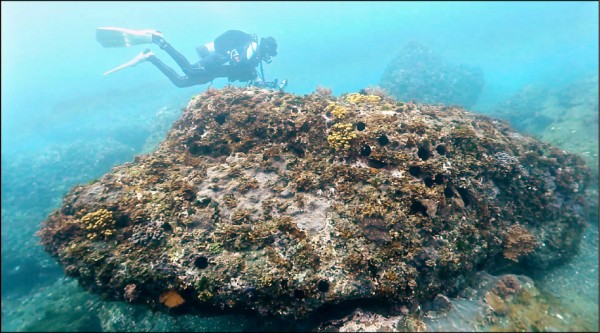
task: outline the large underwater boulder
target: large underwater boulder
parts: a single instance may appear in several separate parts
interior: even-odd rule
[[[483,88],[485,82],[482,68],[459,64],[453,64],[448,62],[432,50],[416,42],[410,42],[403,47],[394,59],[388,64],[380,81],[380,86],[386,90],[393,96],[401,100],[408,100],[420,103],[455,105],[469,108],[476,103]]]
[[[254,310],[261,314],[302,318],[325,306],[366,299],[413,305],[454,289],[477,270],[492,266],[512,264],[537,269],[563,261],[575,254],[584,228],[582,192],[589,174],[581,158],[515,132],[504,123],[457,108],[398,102],[388,97],[351,93],[338,98],[321,94],[301,96],[251,88],[231,88],[209,90],[193,98],[156,151],[116,167],[94,183],[74,187],[65,198],[62,207],[51,214],[39,232],[43,245],[83,287],[108,299],[138,303],[176,313],[205,308]]]
[[[507,120],[512,127],[521,132],[529,134],[546,142],[550,143],[571,153],[579,154],[591,170],[591,179],[587,194],[589,205],[589,220],[593,223],[598,223],[598,154],[599,150],[598,131],[598,74],[592,74],[557,87],[552,87],[541,85],[531,85],[524,87],[508,99],[490,110],[489,115],[498,118]]]

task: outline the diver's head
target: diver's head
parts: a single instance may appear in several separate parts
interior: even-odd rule
[[[271,57],[273,57],[277,55],[277,45],[276,40],[272,37],[264,37],[266,38],[261,38],[261,39],[258,50],[260,55],[260,59],[266,61],[264,62],[270,63],[271,61]]]

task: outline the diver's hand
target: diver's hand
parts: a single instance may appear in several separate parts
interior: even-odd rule
[[[228,51],[229,59],[230,57],[230,62],[232,65],[236,65],[240,63],[241,61],[241,59],[239,53],[236,49],[232,49],[231,51]]]

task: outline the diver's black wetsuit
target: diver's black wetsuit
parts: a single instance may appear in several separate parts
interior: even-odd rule
[[[185,75],[181,76],[155,56],[148,57],[148,61],[152,63],[178,87],[187,87],[207,83],[219,77],[227,77],[230,82],[235,80],[246,81],[255,79],[257,75],[255,68],[259,62],[258,57],[256,53],[249,59],[242,58],[243,60],[235,64],[225,64],[231,59],[226,53],[232,50],[239,50],[238,53],[245,55],[249,44],[254,40],[251,35],[235,30],[230,30],[215,39],[215,52],[210,52],[198,62],[194,64],[190,64],[188,60],[161,37],[154,35],[153,42],[168,53],[179,66]]]

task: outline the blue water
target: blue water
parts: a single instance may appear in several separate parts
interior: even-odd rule
[[[485,74],[485,85],[474,111],[483,112],[528,85],[557,86],[598,71],[598,2],[163,2],[2,2],[1,37],[2,241],[3,278],[6,270],[22,269],[21,256],[47,261],[48,273],[42,277],[56,281],[61,273],[38,247],[33,234],[46,214],[60,205],[60,199],[72,185],[92,180],[145,149],[144,141],[152,131],[164,133],[190,97],[205,90],[208,85],[177,89],[152,64],[146,63],[106,76],[102,73],[130,59],[148,46],[160,59],[177,68],[169,56],[155,45],[140,45],[127,48],[102,48],[95,38],[96,27],[115,26],[136,29],[159,29],[172,45],[192,61],[197,61],[195,47],[210,41],[226,30],[237,29],[262,36],[274,36],[278,42],[278,54],[265,69],[266,79],[289,79],[288,93],[307,94],[319,86],[331,88],[336,95],[377,85],[387,65],[407,42],[416,41],[434,50],[448,61],[482,67]],[[3,282],[3,330],[24,330],[23,318],[5,308],[5,296],[14,288],[13,300],[28,294],[31,299],[43,299],[49,281],[29,281],[26,292],[15,282]],[[227,79],[216,79],[212,86],[218,88],[227,85]],[[103,144],[113,147],[99,154],[95,149]]]

